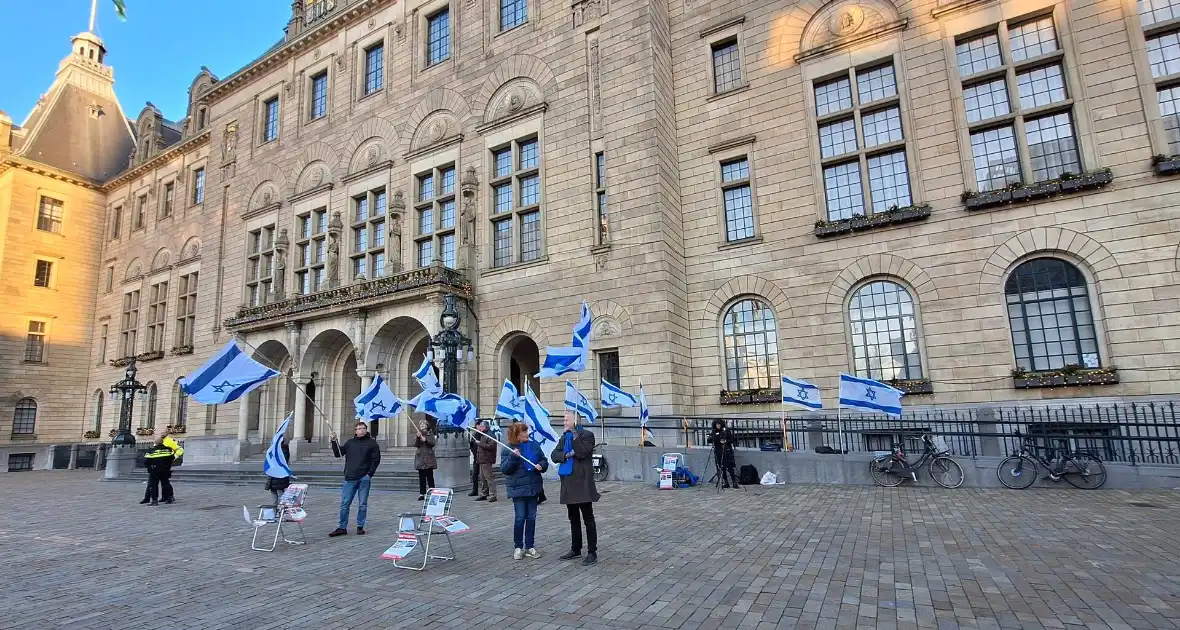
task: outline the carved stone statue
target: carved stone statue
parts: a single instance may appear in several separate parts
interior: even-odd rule
[[[388,232],[386,258],[386,266],[387,276],[402,272],[402,230],[401,223],[405,208],[405,204],[402,190],[396,190],[388,207],[387,226]]]
[[[285,299],[285,279],[286,257],[290,242],[287,228],[282,228],[275,244],[275,266],[273,290],[277,301]]]
[[[463,198],[462,207],[460,215],[460,242],[458,262],[460,268],[466,270],[473,267],[475,235],[476,205],[476,195],[479,183],[473,166],[467,166],[460,182]]]
[[[343,225],[340,211],[335,211],[328,225],[328,237],[326,271],[330,288],[336,288],[339,284],[339,241]]]
[[[460,217],[460,221],[461,244],[465,245],[469,245],[473,242],[474,236],[475,210],[474,209],[475,204],[473,198],[468,198],[463,201]]]
[[[224,153],[227,157],[233,155],[236,149],[237,131],[236,123],[231,123],[226,126],[225,132],[224,149]]]

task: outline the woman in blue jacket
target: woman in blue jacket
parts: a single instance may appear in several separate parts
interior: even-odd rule
[[[500,467],[505,480],[507,497],[513,501],[515,510],[513,559],[518,560],[525,556],[536,558],[541,557],[534,545],[538,495],[543,494],[543,482],[542,473],[548,469],[549,462],[536,442],[530,440],[527,426],[519,421],[509,426],[508,441],[513,450],[503,452]]]

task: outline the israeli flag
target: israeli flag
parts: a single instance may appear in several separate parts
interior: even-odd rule
[[[642,384],[639,385],[639,397],[640,419],[641,429],[646,432],[647,428],[646,426],[650,416],[648,405]]]
[[[495,416],[500,416],[515,420],[523,420],[525,404],[524,400],[520,395],[518,390],[512,382],[506,379],[504,382],[502,389],[495,411]]]
[[[567,380],[566,385],[564,404],[565,408],[573,411],[585,417],[589,423],[593,424],[597,418],[597,412],[582,393],[580,392],[572,382]]]
[[[202,404],[224,404],[235,400],[269,380],[279,375],[278,371],[266,367],[247,356],[231,338],[226,346],[193,373],[181,379],[180,384],[184,392],[191,398]]]
[[[477,408],[473,403],[456,394],[446,393],[425,400],[421,411],[441,421],[447,422],[454,426],[462,428],[473,428],[477,418]]]
[[[904,393],[883,383],[874,380],[856,377],[841,372],[840,377],[839,404],[843,407],[849,407],[873,411],[881,412],[893,417],[900,418],[902,411],[900,399]]]
[[[620,388],[602,379],[600,386],[600,399],[603,408],[635,407],[639,404],[636,397],[624,391]]]
[[[287,430],[293,416],[291,412],[279,427],[274,436],[271,444],[265,455],[264,472],[268,477],[277,478],[291,477],[292,473],[281,447],[284,435]]]
[[[804,381],[792,379],[787,376],[781,376],[782,403],[818,410],[823,408],[818,387]]]
[[[592,314],[587,302],[584,299],[581,306],[581,313],[579,321],[574,327],[572,337],[572,346],[580,348],[587,348],[591,337],[592,318]]]
[[[538,378],[555,378],[573,372],[580,372],[585,370],[588,352],[586,348],[572,347],[562,347],[548,346],[546,350],[546,357],[537,375]]]
[[[525,389],[525,421],[530,427],[530,438],[540,444],[542,451],[554,466],[557,462],[552,461],[551,453],[558,443],[557,433],[553,430],[549,420],[550,413],[535,396],[526,382]]]
[[[376,375],[369,387],[354,399],[354,404],[357,418],[369,421],[378,419],[395,417],[403,411],[405,403],[391,392],[381,375]]]
[[[405,402],[419,412],[424,412],[424,407],[427,402],[443,394],[443,390],[433,367],[430,356],[426,355],[421,365],[413,375],[423,390],[420,394]]]

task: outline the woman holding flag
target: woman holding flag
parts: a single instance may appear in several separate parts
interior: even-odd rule
[[[428,489],[435,487],[434,471],[437,466],[437,461],[434,449],[436,442],[435,432],[426,420],[421,420],[418,425],[414,444],[415,448],[414,465],[418,475],[420,495],[417,499],[422,502]]]
[[[564,432],[552,452],[550,459],[559,465],[558,470],[560,481],[560,503],[566,505],[571,528],[571,550],[559,557],[564,561],[581,557],[582,541],[582,523],[584,521],[588,553],[582,563],[586,566],[597,563],[597,542],[596,525],[593,512],[593,503],[598,501],[600,497],[595,485],[591,458],[595,443],[595,434],[577,425],[577,415],[567,409],[564,415]]]
[[[518,560],[525,556],[533,559],[541,556],[534,546],[536,516],[539,496],[543,493],[543,473],[548,470],[549,462],[544,456],[539,444],[529,439],[529,430],[526,424],[518,421],[509,425],[508,444],[513,447],[511,451],[505,451],[502,455],[500,466],[505,479],[507,497],[513,501],[515,513],[513,536],[514,540],[513,559]]]

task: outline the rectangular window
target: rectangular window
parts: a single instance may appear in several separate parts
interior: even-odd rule
[[[383,85],[383,73],[384,51],[383,44],[378,44],[365,50],[365,62],[364,66],[365,72],[364,94],[367,95],[371,94],[382,89]]]
[[[247,266],[247,279],[246,283],[247,297],[247,305],[252,306],[259,306],[265,304],[270,298],[273,282],[274,237],[275,226],[271,224],[249,232]]]
[[[109,266],[106,268],[105,287],[105,292],[109,293],[113,290],[114,268],[113,266]]]
[[[1180,87],[1176,83],[1174,75],[1180,71],[1180,25],[1170,24],[1146,37],[1146,45],[1151,73],[1156,83],[1157,103],[1159,107],[1163,134],[1169,156],[1180,154]],[[1138,0],[1140,23],[1145,28],[1180,17],[1180,3],[1175,0]]]
[[[44,361],[45,339],[47,332],[47,323],[43,321],[29,321],[28,328],[24,361],[34,363],[41,363]]]
[[[426,66],[432,66],[449,58],[450,37],[449,8],[444,8],[428,18],[428,32],[426,56]]]
[[[205,168],[199,168],[194,171],[193,176],[193,189],[192,202],[195,206],[203,203],[203,196],[205,184]]]
[[[176,316],[175,339],[175,346],[193,346],[198,279],[199,272],[193,272],[179,277],[178,285],[178,298]]]
[[[164,339],[168,289],[167,281],[151,285],[149,292],[149,305],[147,323],[147,352],[162,352],[164,348]]]
[[[851,69],[840,77],[815,83],[814,90],[827,220],[837,221],[912,205],[906,154],[906,141],[895,69],[891,61],[866,68]]]
[[[109,324],[101,324],[100,329],[98,351],[98,364],[105,364],[107,359],[107,349]]]
[[[616,386],[621,386],[620,371],[619,354],[617,350],[611,350],[607,351],[601,351],[596,354],[598,360],[600,379]]]
[[[493,267],[500,267],[541,259],[545,253],[542,238],[542,182],[540,174],[541,150],[538,138],[532,137],[514,141],[510,145],[492,150],[493,176],[490,182],[492,198]],[[517,243],[516,251],[512,249],[513,242]],[[513,230],[518,233],[514,239]]]
[[[362,276],[370,280],[380,277],[384,271],[386,216],[387,201],[385,188],[381,187],[353,198],[352,249],[352,279]]]
[[[312,77],[311,82],[311,100],[310,119],[315,120],[321,118],[326,115],[327,109],[327,90],[328,76],[326,70]]]
[[[737,39],[733,39],[713,45],[711,49],[714,78],[715,93],[723,93],[742,85],[742,76]]]
[[[35,459],[35,453],[10,453],[8,456],[8,472],[14,472],[29,471],[33,470]],[[22,421],[22,430],[19,432],[14,422],[13,435],[25,434],[23,430],[24,424]],[[23,414],[21,409],[17,409],[18,415],[22,417],[28,414]],[[31,424],[27,434],[32,434]],[[35,409],[32,415],[33,420],[35,421]]]
[[[37,287],[49,288],[52,278],[53,262],[45,260],[36,260],[35,266],[34,285]]]
[[[64,203],[59,200],[44,196],[41,196],[38,210],[37,223],[37,229],[43,231],[60,234],[62,229],[62,220]]]
[[[171,216],[173,210],[174,196],[174,182],[168,182],[164,187],[160,210],[160,215],[162,219]]]
[[[122,311],[121,326],[120,351],[121,357],[128,357],[136,355],[140,291],[136,290],[124,294]]]
[[[434,252],[438,252],[444,266],[454,268],[456,263],[455,254],[456,205],[455,188],[455,164],[447,164],[416,175],[415,211],[417,215],[418,266],[429,266],[433,261]]]
[[[264,101],[263,108],[262,142],[269,142],[277,139],[279,116],[279,101],[277,96]]]
[[[605,157],[604,152],[597,152],[594,157],[594,203],[596,211],[596,223],[597,241],[600,246],[609,243],[610,230],[609,219],[607,207],[607,197],[605,177]]]
[[[145,215],[147,203],[147,194],[143,195],[140,195],[137,199],[132,220],[132,230],[139,230],[145,228]]]
[[[963,98],[977,190],[981,192],[1002,189],[1013,184],[1039,182],[1059,178],[1065,173],[1079,174],[1083,169],[1072,117],[1072,100],[1067,85],[1064,61],[1051,15],[1043,15],[1020,22],[1001,23],[992,31],[956,42],[956,57],[962,79]]]
[[[751,238],[755,235],[754,228],[749,165],[746,157],[721,163],[723,205],[727,242],[733,242]]]
[[[500,0],[500,31],[506,31],[516,27],[526,22],[528,17],[527,13],[528,5],[528,0]]]
[[[115,207],[112,213],[111,230],[111,234],[110,236],[112,240],[117,239],[121,237],[121,229],[123,206],[119,206]]]

